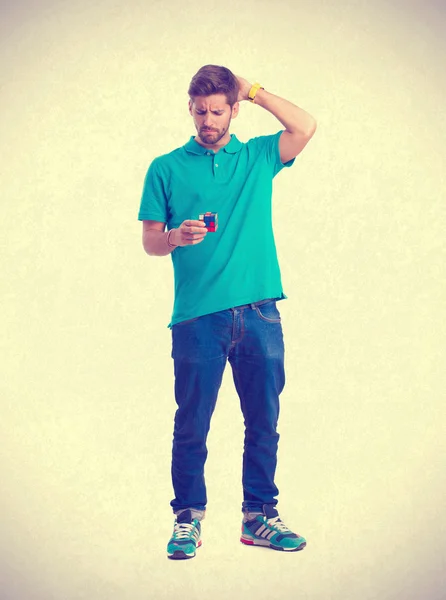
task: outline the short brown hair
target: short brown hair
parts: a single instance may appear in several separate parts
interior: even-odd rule
[[[192,101],[198,96],[209,96],[215,94],[225,94],[227,99],[227,103],[232,107],[237,101],[239,90],[239,84],[237,79],[233,73],[226,67],[214,65],[205,65],[199,69],[192,79],[189,88],[188,93]]]

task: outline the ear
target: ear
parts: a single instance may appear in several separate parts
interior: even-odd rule
[[[189,98],[188,104],[189,112],[192,116],[192,101]]]
[[[233,107],[232,109],[232,113],[231,118],[236,118],[239,112],[239,102],[236,102]]]

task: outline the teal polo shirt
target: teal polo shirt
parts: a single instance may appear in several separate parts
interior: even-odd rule
[[[272,225],[272,200],[273,178],[285,167],[292,166],[294,159],[283,165],[279,152],[280,131],[273,135],[255,137],[243,144],[233,133],[228,144],[216,153],[198,144],[193,137],[183,146],[153,160],[145,178],[138,219],[165,222],[168,229],[178,228],[185,219],[198,219],[199,213],[218,212],[218,230],[208,234],[200,244],[175,248],[171,254],[174,271],[174,305],[169,328],[180,322],[233,307],[269,298],[286,299],[283,290]]]

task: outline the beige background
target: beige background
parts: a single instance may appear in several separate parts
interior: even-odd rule
[[[440,2],[334,2],[310,1],[214,2],[88,0],[27,2],[1,3],[1,134],[2,282],[1,479],[0,595],[2,600],[170,600],[179,597],[338,600],[441,599],[446,585],[444,352],[446,347],[445,308],[446,92],[445,53],[446,6]],[[196,560],[178,563],[166,560],[165,547],[172,530],[170,460],[174,404],[169,322],[172,305],[171,259],[144,255],[137,214],[144,175],[152,158],[183,144],[194,132],[187,110],[187,86],[196,69],[207,63],[218,63],[307,109],[318,121],[318,132],[292,169],[275,179],[274,223],[285,291],[290,298],[280,304],[286,343],[287,383],[282,399],[278,480],[281,517],[309,540],[304,553],[286,555],[239,544],[243,426],[228,366],[209,438],[207,473],[209,502],[202,547]],[[244,104],[232,130],[242,140],[281,129],[275,119],[260,107]]]

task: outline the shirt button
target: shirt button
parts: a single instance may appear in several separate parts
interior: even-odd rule
[[[210,152],[206,152],[206,155],[210,156]]]
[[[214,166],[218,167],[220,165],[217,164]]]

